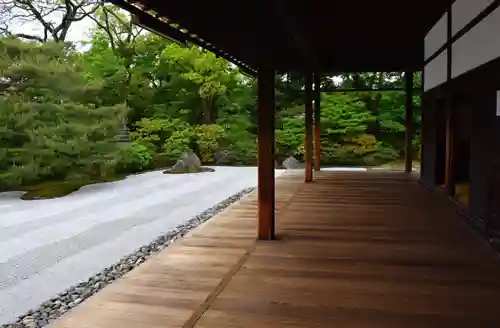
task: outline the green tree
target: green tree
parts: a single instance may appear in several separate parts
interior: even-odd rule
[[[378,119],[355,94],[333,94],[324,96],[322,100],[322,129],[321,133],[323,142],[322,148],[325,161],[331,164],[343,165],[378,164],[395,159],[396,153],[389,147],[384,146],[383,142],[377,139],[375,135],[369,133],[368,127]]]
[[[49,179],[74,179],[86,176],[106,174],[113,166],[113,156],[117,148],[115,136],[123,121],[125,110],[123,106],[102,106],[99,96],[101,90],[99,84],[87,84],[80,74],[80,68],[76,66],[70,53],[59,44],[48,44],[38,45],[7,38],[0,40],[0,109],[0,144],[5,146],[0,165],[4,169],[0,178],[2,184],[13,186]]]
[[[199,105],[194,110],[194,118],[196,123],[205,124],[213,124],[217,118],[217,111],[216,102],[218,97],[227,91],[226,83],[228,82],[228,63],[224,59],[218,58],[212,53],[206,51],[194,46],[189,48],[180,46],[178,44],[172,43],[163,51],[162,58],[173,69],[180,72],[180,76],[188,83],[187,90],[195,90],[199,97]],[[180,92],[185,91],[181,89]]]

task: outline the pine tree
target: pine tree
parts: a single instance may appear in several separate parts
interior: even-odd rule
[[[102,106],[99,97],[99,84],[90,85],[83,80],[81,70],[73,59],[71,51],[60,44],[40,44],[28,43],[9,38],[0,39],[0,143],[2,150],[0,154],[0,185],[12,187],[49,179],[76,179],[106,172],[106,168],[112,167],[113,157],[118,146],[115,141],[117,132],[124,122],[125,108],[121,106]]]

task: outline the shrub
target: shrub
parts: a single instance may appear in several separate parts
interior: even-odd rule
[[[224,134],[224,130],[221,126],[214,124],[210,125],[201,125],[194,127],[183,128],[173,132],[169,138],[167,138],[164,144],[162,155],[171,160],[176,160],[184,153],[189,150],[194,150],[199,155],[202,162],[207,163],[213,162],[213,155],[220,147],[220,142],[223,138]]]
[[[214,153],[219,149],[220,142],[224,135],[224,129],[220,125],[214,124],[209,125],[201,125],[196,128],[195,133],[195,139],[199,154],[203,163],[208,163],[213,162],[214,158],[213,157]]]
[[[362,134],[355,137],[347,138],[337,145],[337,143],[333,144],[326,140],[322,143],[322,158],[324,163],[332,165],[369,165],[369,166],[381,164],[389,162],[397,158],[398,154],[393,148],[386,146],[372,135]]]
[[[226,165],[257,165],[257,148],[256,139],[251,140],[246,140],[236,141],[231,145],[227,148],[228,154],[224,158],[219,164]]]
[[[154,155],[153,162],[153,167],[158,169],[161,168],[161,169],[173,166],[176,162],[176,160],[165,154],[161,153],[157,154]]]
[[[233,115],[229,115],[218,119],[217,124],[223,128],[223,138],[219,142],[219,148],[217,152],[228,152],[217,164],[226,165],[255,165],[257,158],[257,137],[254,133],[252,123],[247,116],[241,115]]]
[[[151,149],[144,145],[138,142],[133,142],[126,145],[120,149],[116,162],[116,172],[121,173],[137,172],[151,167],[153,163],[154,154]]]
[[[283,118],[279,124],[276,130],[276,150],[278,157],[280,161],[290,156],[299,157],[303,155],[304,151],[304,119],[300,114],[296,116]]]
[[[141,142],[141,144],[146,144],[151,147],[154,147],[157,152],[161,152],[162,148],[164,148],[169,139],[173,138],[175,139],[180,137],[174,134],[184,130],[189,130],[190,126],[187,122],[174,118],[144,118],[135,124],[136,130],[131,133],[132,140],[135,141]]]
[[[190,149],[193,143],[194,133],[192,128],[188,128],[173,132],[171,136],[165,141],[162,154],[167,158],[174,160],[178,159],[181,155]]]

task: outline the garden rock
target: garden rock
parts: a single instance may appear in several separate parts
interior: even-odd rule
[[[188,169],[193,170],[198,170],[200,169],[202,164],[201,161],[195,153],[191,151],[188,151],[182,155],[180,159],[184,162]]]
[[[173,172],[180,172],[188,170],[188,168],[184,161],[180,159],[169,169],[169,170]]]
[[[297,159],[292,156],[290,156],[283,161],[282,165],[284,169],[298,169],[302,168],[302,165]]]
[[[201,172],[205,171],[201,166],[201,162],[197,155],[193,151],[188,151],[182,155],[180,159],[176,163],[176,164],[169,169],[163,172],[165,173],[184,173]]]

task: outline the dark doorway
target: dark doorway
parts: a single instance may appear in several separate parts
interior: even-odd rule
[[[454,143],[453,148],[453,168],[455,187],[454,185],[456,199],[465,206],[468,206],[469,202],[470,163],[472,124],[472,105],[465,95],[461,95],[454,98],[454,120],[453,139]]]
[[[500,149],[500,118],[496,107],[500,104],[495,103],[494,107],[491,100],[491,104],[488,104],[491,109],[488,123],[492,125],[493,128],[488,137],[494,141],[484,150],[492,162],[492,168],[491,172],[488,176],[489,202],[489,214],[486,223],[486,232],[489,239],[496,249],[500,251],[500,156],[497,150]],[[493,108],[497,112],[493,116]],[[483,130],[486,123],[484,121],[483,126]],[[492,99],[492,97],[488,98],[485,96],[486,99]],[[483,170],[482,175],[486,174]]]

